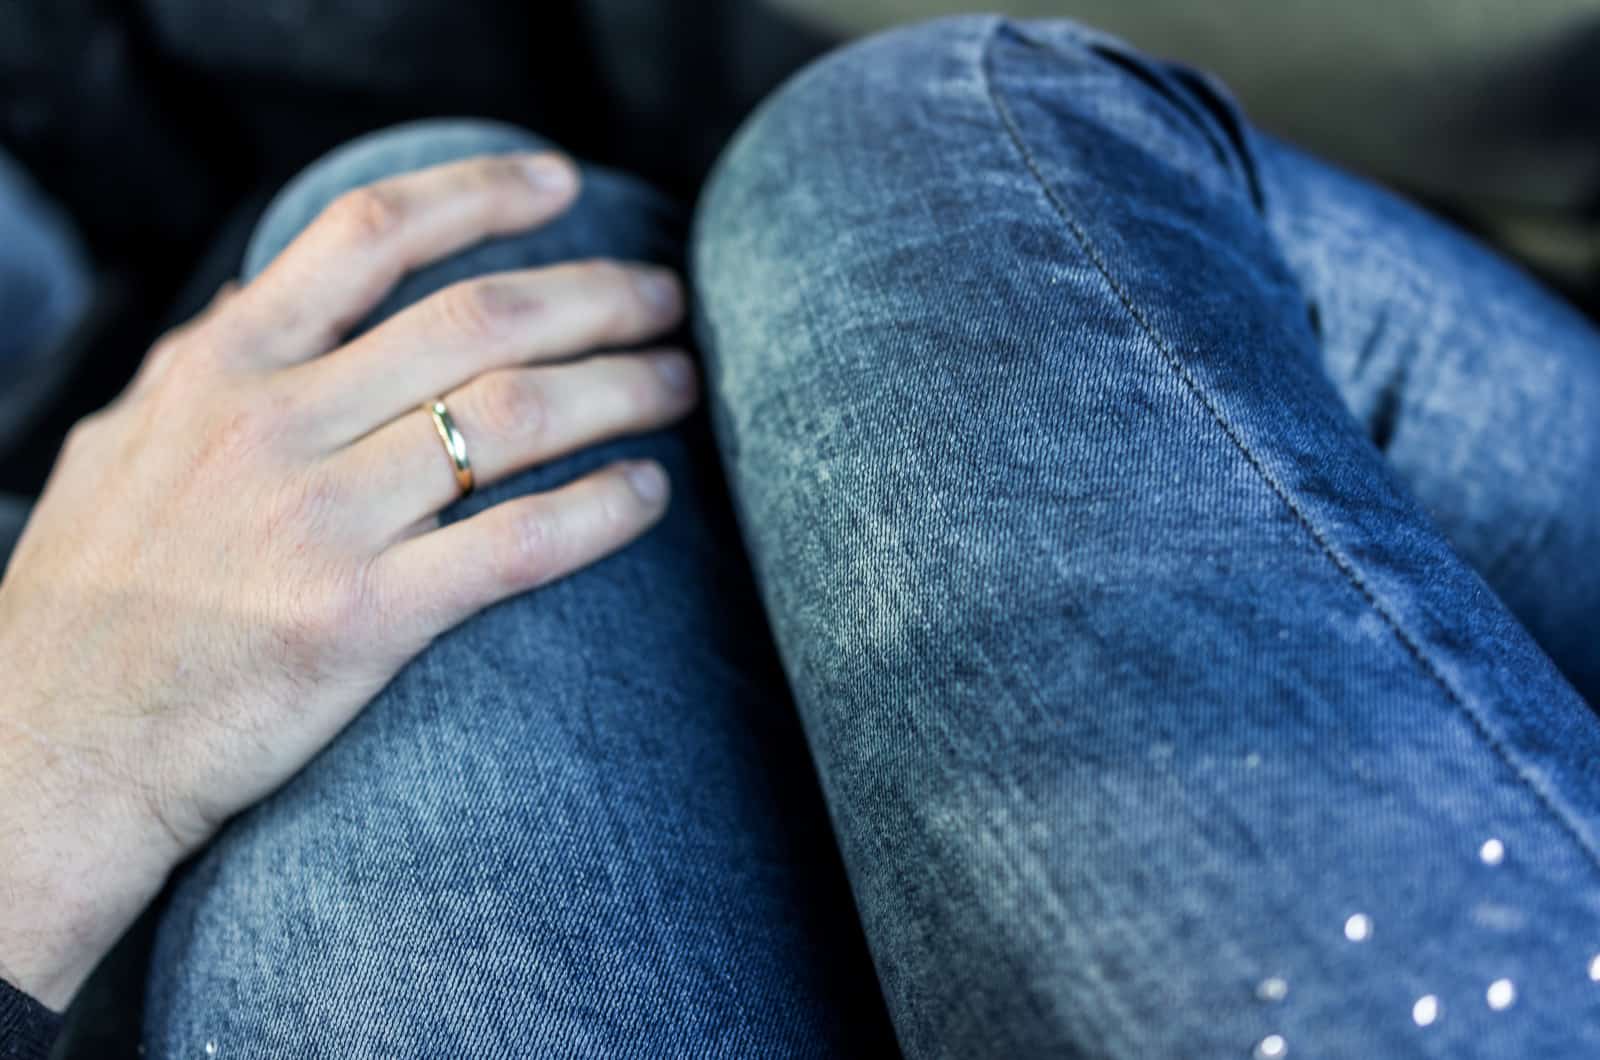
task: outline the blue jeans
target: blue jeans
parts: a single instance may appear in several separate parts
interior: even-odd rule
[[[69,223],[54,204],[47,200],[15,161],[0,150],[0,388],[12,384],[20,362],[40,353],[63,336],[89,300],[90,284],[87,257]]]
[[[36,187],[20,166],[0,148],[0,454],[7,450],[65,375],[69,365],[64,357],[51,357],[89,308],[93,287],[88,257],[67,216]],[[7,555],[15,533],[17,502],[0,495],[0,561]]]
[[[698,423],[560,462],[463,504],[464,511],[561,480],[620,452],[663,459],[679,486],[668,521],[636,546],[562,583],[485,613],[434,644],[299,778],[230,827],[175,885],[152,969],[145,1043],[154,1055],[880,1055],[897,1045],[911,1056],[1557,1056],[1600,1050],[1600,722],[1584,699],[1599,703],[1600,334],[1516,269],[1411,206],[1250,130],[1215,84],[1075,25],[967,18],[898,31],[846,49],[799,76],[752,119],[724,159],[699,209],[691,248],[717,453]],[[575,214],[551,229],[481,249],[410,280],[397,305],[459,275],[580,255],[671,257],[670,214],[638,184],[595,170]],[[337,191],[417,165],[535,142],[500,126],[415,125],[344,148],[288,188],[259,232],[246,272],[255,272]]]
[[[18,164],[0,149],[0,450],[4,449],[29,416],[36,412],[45,387],[53,382],[39,362],[66,335],[89,305],[92,284],[87,255],[65,216],[40,191]],[[19,499],[0,494],[0,572],[23,525],[27,509]]]

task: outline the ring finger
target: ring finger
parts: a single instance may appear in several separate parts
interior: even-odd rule
[[[675,275],[657,267],[592,261],[480,276],[451,286],[405,309],[333,353],[293,368],[279,379],[305,410],[308,427],[301,440],[324,451],[343,445],[442,392],[446,392],[483,373],[515,365],[557,361],[601,349],[628,347],[655,339],[680,322],[684,302]]]
[[[693,407],[696,395],[695,373],[689,358],[679,350],[595,356],[576,361],[492,371],[478,377],[442,398],[466,446],[476,486],[484,486],[531,466],[615,437],[652,430],[676,421]],[[403,530],[447,506],[461,495],[454,470],[432,418],[423,408],[394,419],[335,456],[357,488],[370,497],[377,538],[387,543]]]

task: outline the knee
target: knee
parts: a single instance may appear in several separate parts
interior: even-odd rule
[[[1069,21],[1016,23],[994,16],[962,16],[895,29],[839,50],[796,76],[751,118],[719,162],[701,202],[693,244],[693,264],[712,381],[736,392],[746,376],[769,378],[787,348],[773,333],[811,330],[871,297],[875,316],[934,311],[938,288],[960,275],[974,283],[981,263],[1008,262],[1010,277],[1023,275],[1022,265],[1060,268],[1060,231],[1052,197],[1068,183],[1087,210],[1145,200],[1203,202],[1240,192],[1239,138],[1230,103],[1203,77],[1149,60],[1114,38]],[[1004,312],[1006,289],[1022,281],[1001,275],[993,307]],[[820,353],[846,354],[848,346],[824,346]],[[890,343],[885,349],[913,350],[915,343]]]
[[[1066,19],[1020,22],[993,15],[965,15],[913,24],[868,37],[825,56],[787,82],[751,116],[718,163],[703,200],[700,233],[710,250],[749,230],[800,227],[788,218],[811,219],[822,213],[854,215],[938,193],[956,196],[953,185],[998,166],[1014,177],[1042,147],[1055,152],[1084,151],[1112,140],[1185,169],[1216,169],[1238,160],[1219,157],[1240,152],[1240,117],[1227,91],[1211,78],[1188,68],[1152,59],[1111,35]]]
[[[432,119],[408,123],[369,134],[337,148],[309,166],[278,193],[258,224],[246,253],[242,271],[245,281],[255,276],[332,201],[343,193],[389,177],[474,156],[560,150],[553,142],[519,127],[493,121],[469,119]],[[523,267],[587,257],[610,257],[670,261],[678,243],[676,209],[667,199],[637,180],[597,166],[581,165],[583,192],[568,214],[523,241],[507,264]]]
[[[451,119],[412,122],[371,133],[338,147],[307,167],[276,195],[257,226],[244,259],[243,279],[254,277],[326,207],[344,192],[410,171],[478,155],[553,150],[555,146],[537,135],[515,127],[488,121]]]
[[[0,320],[6,325],[0,333],[0,379],[21,359],[40,354],[59,341],[86,307],[90,295],[91,275],[88,258],[68,218],[33,185],[21,168],[0,151]]]
[[[963,160],[953,125],[965,118],[987,129],[990,111],[982,82],[981,59],[985,41],[1000,20],[983,16],[963,16],[900,28],[865,39],[831,53],[793,77],[751,116],[725,151],[709,179],[697,213],[693,247],[698,276],[713,299],[735,286],[734,281],[752,278],[749,267],[765,261],[788,260],[807,270],[830,253],[829,238],[849,230],[862,217],[892,209],[901,199],[942,183],[941,177],[958,177]]]
[[[951,118],[984,118],[989,110],[983,61],[991,38],[1009,24],[998,16],[967,15],[921,22],[875,34],[835,50],[794,75],[756,110],[721,157],[704,203],[714,211],[729,199],[783,197],[786,188],[842,177],[864,163],[879,168],[908,161],[925,162],[915,146],[930,137],[942,140]]]
[[[850,305],[871,305],[875,317],[891,313],[904,285],[878,281],[892,260],[909,264],[915,247],[935,238],[954,205],[992,121],[980,71],[983,48],[999,19],[967,15],[896,29],[841,48],[797,74],[753,114],[720,158],[700,200],[691,241],[691,265],[697,300],[697,325],[717,419],[726,423],[726,407],[760,405],[764,395],[781,388],[798,401],[811,383],[831,373],[819,359],[849,356],[851,348],[829,340]]]

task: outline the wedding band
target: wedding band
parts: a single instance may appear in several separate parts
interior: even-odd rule
[[[421,406],[431,417],[438,435],[444,447],[462,497],[468,494],[474,489],[474,474],[467,453],[465,439],[457,428],[453,419],[442,399]]]

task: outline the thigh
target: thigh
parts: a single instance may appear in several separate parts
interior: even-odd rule
[[[1256,156],[1212,88],[1079,27],[970,18],[898,31],[850,48],[800,75],[747,126],[723,160],[702,205],[693,254],[719,439],[759,582],[810,739],[895,1026],[908,1055],[1283,1056],[1506,1056],[1578,1054],[1596,1048],[1600,995],[1590,977],[1600,911],[1600,723],[1375,447],[1334,383],[1300,278],[1263,214]]]
[[[177,882],[159,928],[144,1033],[151,1055],[287,1056],[674,1055],[822,1054],[883,1046],[885,1025],[802,739],[778,671],[699,427],[616,443],[549,466],[464,501],[446,515],[456,519],[519,492],[546,488],[623,453],[662,460],[676,484],[672,509],[662,525],[635,546],[569,579],[484,613],[436,642],[328,749],[284,789],[233,823]],[[575,211],[546,230],[478,248],[407,281],[383,314],[461,276],[581,256],[670,260],[677,249],[672,208],[638,183],[592,168]],[[438,122],[381,134],[333,154],[288,188],[263,221],[246,266],[255,273],[337,193],[395,172],[477,153],[530,148],[533,137],[497,126]]]

